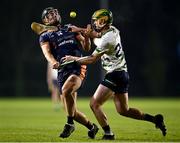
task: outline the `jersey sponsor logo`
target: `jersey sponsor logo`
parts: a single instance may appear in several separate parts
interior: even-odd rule
[[[74,40],[66,40],[68,41],[64,41],[58,44],[58,46],[61,46],[67,44],[73,44],[74,42]]]

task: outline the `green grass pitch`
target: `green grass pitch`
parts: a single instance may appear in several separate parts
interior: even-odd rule
[[[72,135],[68,139],[63,139],[58,137],[60,132],[61,132],[66,121],[66,115],[62,108],[58,111],[53,110],[51,100],[46,98],[30,99],[4,99],[0,98],[0,142],[109,142],[101,140],[103,133],[102,129],[100,128],[99,132],[94,140],[88,139],[87,134],[87,129],[79,124],[75,122],[76,129]],[[134,98],[129,101],[130,107],[137,107],[143,111],[152,114],[161,113],[165,116],[165,121],[168,131],[166,137],[163,137],[159,130],[155,129],[154,125],[148,122],[141,121],[135,120],[121,116],[116,113],[114,105],[112,100],[109,100],[103,107],[106,113],[109,120],[109,123],[116,137],[116,140],[110,142],[180,142],[180,99],[148,99],[140,98],[134,99]],[[89,99],[78,98],[78,109],[87,114],[85,115],[94,122],[99,125],[89,107]]]

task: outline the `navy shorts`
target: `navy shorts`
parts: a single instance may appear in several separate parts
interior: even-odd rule
[[[107,73],[105,76],[105,77],[101,83],[103,85],[107,87],[116,93],[126,93],[128,92],[129,82],[129,76],[128,72],[124,71],[114,71],[110,73]]]
[[[84,65],[80,65],[76,66],[72,66],[66,67],[59,71],[58,72],[58,85],[60,89],[60,93],[62,93],[62,88],[65,82],[68,78],[70,75],[74,74],[80,77],[82,81],[83,81],[86,75],[86,66]]]

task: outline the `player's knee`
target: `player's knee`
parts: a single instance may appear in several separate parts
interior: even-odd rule
[[[93,111],[99,108],[100,105],[94,100],[91,100],[90,103],[90,107]]]
[[[65,97],[71,94],[72,93],[72,89],[70,88],[62,88],[62,93],[63,97]]]

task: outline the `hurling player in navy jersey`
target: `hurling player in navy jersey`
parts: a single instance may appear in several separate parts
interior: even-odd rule
[[[61,58],[67,55],[75,56],[80,57],[82,56],[81,52],[81,48],[82,49],[86,51],[90,50],[90,44],[91,46],[90,40],[88,37],[84,36],[80,33],[70,31],[69,25],[64,25],[64,27],[61,23],[61,17],[57,9],[54,9],[53,7],[49,7],[45,9],[44,9],[42,13],[42,22],[46,25],[52,26],[56,26],[58,30],[54,31],[48,31],[41,34],[39,38],[39,42],[43,53],[48,62],[53,66],[51,67],[58,70],[61,64]],[[76,102],[77,90],[80,88],[84,78],[85,78],[86,69],[86,65],[79,65],[75,63],[64,67],[59,70],[57,80],[58,78],[58,83],[59,89],[64,99],[64,103],[65,109],[67,113],[67,122],[64,127],[64,129],[61,134],[60,132],[60,137],[65,138],[69,137],[71,134],[75,129],[74,120],[78,122],[83,125],[89,129],[88,134],[89,138],[94,138],[97,132],[98,132],[98,128],[95,124],[90,122],[84,114],[79,111],[76,107]]]

